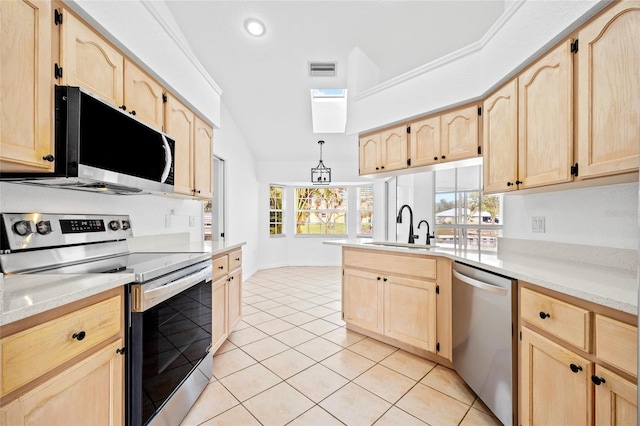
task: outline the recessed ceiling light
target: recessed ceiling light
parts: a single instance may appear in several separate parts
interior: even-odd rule
[[[245,21],[244,25],[247,32],[253,36],[258,37],[264,35],[265,31],[265,25],[259,20],[254,18],[250,18]]]

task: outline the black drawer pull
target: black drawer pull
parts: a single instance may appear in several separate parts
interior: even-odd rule
[[[377,277],[378,282],[380,279],[381,281],[381,277]]]
[[[551,314],[547,313],[541,311],[539,314],[540,318],[544,320],[545,319],[550,317],[550,315]]]
[[[86,332],[85,331],[81,331],[78,333],[74,333],[72,336],[73,339],[77,339],[79,341],[83,340],[85,338],[86,334]]]
[[[236,259],[234,260],[239,262],[240,260],[240,258],[234,258]]]
[[[219,270],[223,270],[224,268],[224,266],[219,266],[218,268]]]
[[[582,367],[572,363],[569,367],[573,373],[578,373],[578,372],[583,370],[583,368]]]
[[[605,378],[593,375],[592,374],[591,379],[594,384],[599,386],[601,384],[606,382]]]

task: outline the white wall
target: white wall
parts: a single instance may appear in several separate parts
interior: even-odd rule
[[[520,195],[505,195],[504,200],[504,224],[503,237],[542,240],[638,250],[638,183],[628,183],[615,185],[538,194]],[[545,216],[546,233],[531,233],[531,216]]]
[[[240,130],[223,103],[221,107],[221,129],[214,131],[214,154],[225,161],[226,185],[225,192],[226,210],[226,219],[225,240],[229,242],[247,242],[243,249],[243,273],[245,279],[251,276],[258,269],[258,240],[260,219],[266,220],[267,215],[259,215],[258,207],[261,201],[256,173],[256,162]]]
[[[50,213],[109,214],[125,214],[131,216],[134,237],[160,234],[189,232],[191,241],[203,241],[203,206],[201,201],[179,199],[154,195],[110,195],[71,190],[52,188],[45,188],[28,185],[0,182],[0,212],[29,213],[33,212]],[[189,226],[189,217],[195,218],[194,226]],[[166,215],[170,216],[170,226],[166,227]]]

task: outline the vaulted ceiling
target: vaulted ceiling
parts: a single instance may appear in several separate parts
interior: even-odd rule
[[[324,150],[325,163],[334,160],[355,160],[357,149],[346,149],[346,144],[355,143],[355,137],[342,134],[316,134],[312,132],[310,88],[347,88],[347,57],[354,48],[359,47],[378,68],[381,82],[402,74],[480,39],[504,11],[504,0],[476,1],[215,1],[166,0],[167,5],[199,60],[223,91],[222,101],[238,126],[258,161],[306,161],[311,163],[318,158],[318,139],[327,140]],[[337,77],[309,77],[308,66],[309,61],[337,62]],[[266,34],[260,38],[249,35],[242,24],[249,18],[257,18],[266,25]]]

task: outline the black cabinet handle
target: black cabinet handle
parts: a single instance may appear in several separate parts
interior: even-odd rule
[[[507,186],[509,187],[514,185],[513,184],[512,182],[507,182]]]
[[[443,155],[442,154],[441,159],[446,159],[446,157],[447,156]]]
[[[436,156],[432,159],[437,160],[438,160],[438,157]]]
[[[121,354],[119,355],[124,355],[126,351],[126,347],[121,348],[117,349],[116,348],[116,353]]]
[[[122,104],[124,105],[119,106],[121,107],[118,107],[124,111],[126,111],[127,107],[126,109],[126,105]]]
[[[83,340],[85,338],[86,334],[86,332],[85,331],[81,331],[78,333],[74,333],[72,336],[72,338],[76,339],[79,341]]]
[[[515,184],[518,185],[523,184],[523,182],[519,180],[516,180]]]
[[[583,370],[584,369],[580,366],[572,363],[569,367],[573,373],[578,373],[578,372]]]
[[[381,281],[381,277],[377,277],[378,282],[380,279]]]
[[[384,169],[384,166],[381,166],[381,169]]]
[[[547,313],[541,311],[539,314],[540,318],[544,320],[545,319],[550,317],[550,315],[551,314]]]
[[[48,154],[50,155],[43,156],[42,159],[49,162],[54,162],[55,158],[52,154]]]
[[[593,375],[592,374],[591,379],[594,384],[599,386],[601,384],[606,382],[605,378]]]
[[[223,266],[219,266],[218,269],[221,270],[225,268]]]
[[[240,261],[240,258],[235,258],[235,261]]]
[[[129,113],[134,116],[136,115],[136,111],[134,110],[133,110]]]
[[[376,167],[376,170],[379,170],[379,167]]]
[[[387,278],[383,278],[383,281],[386,282],[387,282]]]

